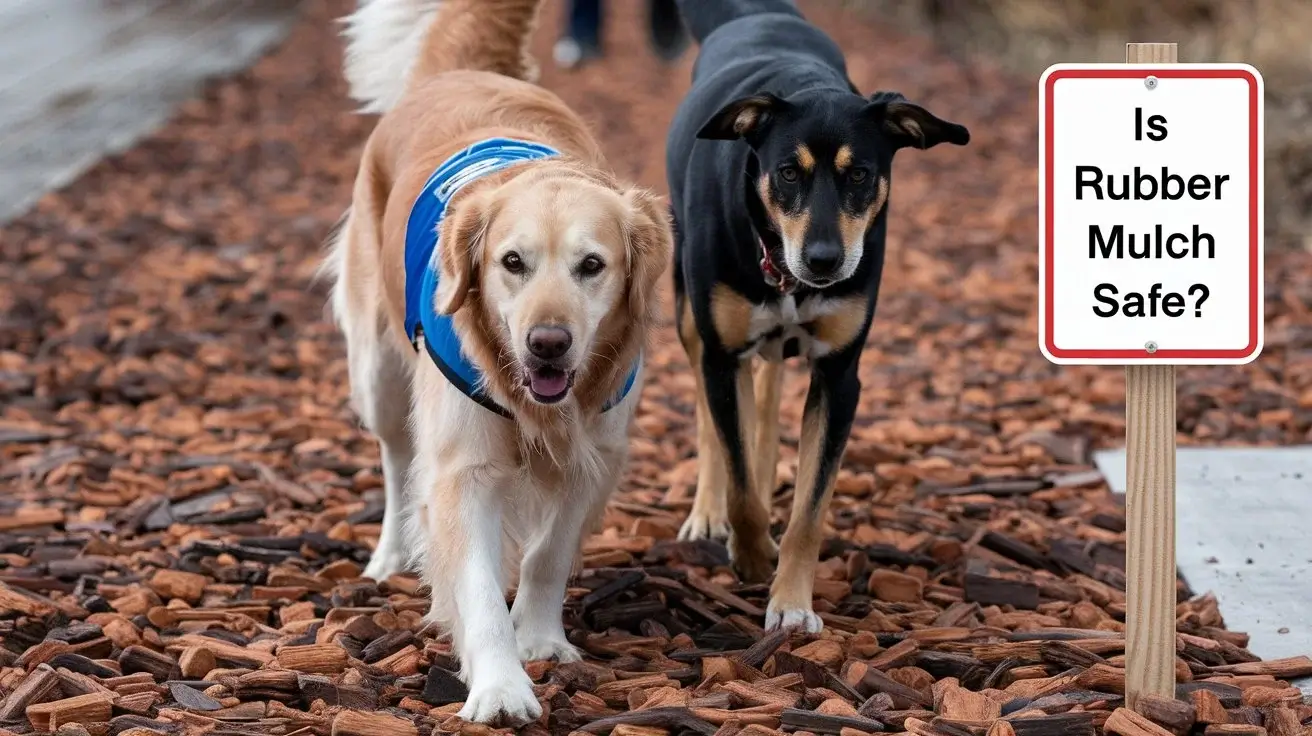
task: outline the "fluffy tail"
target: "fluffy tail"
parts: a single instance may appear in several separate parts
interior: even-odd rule
[[[383,113],[395,106],[411,82],[442,72],[459,69],[489,71],[535,82],[538,70],[526,49],[536,23],[541,0],[360,0],[356,11],[343,19],[346,40],[345,73],[353,100],[363,103],[362,112]]]
[[[760,13],[782,13],[802,17],[801,13],[793,0],[677,0],[677,5],[689,31],[699,44],[716,29],[736,19]]]

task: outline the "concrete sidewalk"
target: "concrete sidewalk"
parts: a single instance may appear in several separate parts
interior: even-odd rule
[[[1312,544],[1307,531],[1312,514],[1312,447],[1280,448],[1178,448],[1176,465],[1177,489],[1177,567],[1196,593],[1215,592],[1228,629],[1249,633],[1251,651],[1266,660],[1312,654]],[[1096,453],[1095,461],[1114,492],[1125,493],[1125,454],[1123,450]],[[1299,683],[1307,692],[1311,683]]]
[[[66,185],[106,154],[123,149],[166,121],[178,103],[192,97],[207,78],[229,74],[248,66],[285,35],[296,15],[297,0],[6,0],[0,4],[0,222],[20,214],[46,192]]]

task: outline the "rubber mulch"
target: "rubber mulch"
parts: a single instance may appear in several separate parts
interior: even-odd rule
[[[464,694],[448,644],[423,626],[424,592],[412,575],[376,582],[358,577],[378,534],[382,500],[377,449],[348,408],[342,340],[326,318],[326,285],[314,279],[323,240],[346,206],[362,142],[374,120],[354,114],[341,78],[337,19],[349,3],[307,0],[302,21],[284,44],[247,73],[215,83],[151,138],[105,161],[0,232],[0,733],[381,736],[386,733],[488,733],[453,716]],[[973,130],[969,147],[903,153],[896,164],[886,279],[862,371],[863,395],[839,483],[815,594],[823,635],[768,635],[760,630],[766,588],[737,584],[721,543],[675,541],[696,481],[692,375],[668,322],[662,328],[633,441],[633,463],[568,595],[567,630],[589,657],[585,664],[528,663],[547,712],[521,733],[1017,733],[1300,733],[1312,710],[1287,680],[1312,673],[1312,659],[1263,662],[1246,650],[1247,635],[1226,630],[1215,598],[1179,585],[1177,696],[1124,707],[1124,512],[1090,463],[1089,451],[1124,438],[1123,371],[1053,367],[1036,344],[1036,84],[951,55],[872,17],[818,0],[803,7],[846,48],[851,76],[863,90],[894,89]],[[1180,370],[1180,443],[1290,444],[1308,441],[1312,418],[1312,258],[1307,253],[1268,253],[1266,351],[1249,367]],[[662,191],[664,131],[688,80],[692,52],[668,67],[646,50],[637,3],[616,4],[607,29],[608,59],[571,73],[552,68],[548,57],[562,8],[551,2],[537,44],[546,84],[594,122],[619,173]],[[805,384],[800,365],[789,367],[775,521],[788,509]]]

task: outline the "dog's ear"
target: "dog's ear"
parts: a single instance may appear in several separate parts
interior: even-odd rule
[[[698,132],[697,137],[702,139],[719,140],[733,140],[741,138],[750,138],[763,132],[773,118],[787,106],[788,102],[770,93],[762,93],[730,102],[713,115]]]
[[[964,126],[941,119],[920,106],[913,104],[897,92],[877,92],[870,97],[870,104],[865,108],[865,113],[877,120],[897,148],[911,147],[927,149],[942,143],[951,143],[957,145],[966,145],[970,139],[969,131]]]
[[[440,230],[439,247],[439,276],[435,297],[437,314],[451,315],[460,309],[476,280],[477,271],[482,261],[487,231],[492,217],[492,203],[489,196],[483,193],[475,193],[457,204],[453,213],[445,219]]]
[[[634,187],[623,193],[629,212],[625,234],[627,242],[627,296],[631,318],[635,320],[651,320],[656,314],[655,294],[659,279],[672,256],[673,238],[669,210],[656,195],[644,189]]]

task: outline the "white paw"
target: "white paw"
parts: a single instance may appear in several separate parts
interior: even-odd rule
[[[516,672],[493,678],[489,681],[475,682],[470,689],[470,695],[457,715],[467,721],[489,724],[498,723],[507,726],[521,726],[538,719],[542,713],[542,708],[533,692],[531,682],[521,667]]]
[[[405,568],[405,556],[403,552],[397,550],[381,548],[374,551],[368,564],[362,573],[364,577],[380,582],[397,573],[403,572]]]
[[[765,629],[770,630],[793,628],[799,628],[807,633],[814,634],[820,633],[823,627],[823,623],[820,617],[810,608],[776,608],[773,601],[768,605],[765,620]]]
[[[731,533],[727,518],[724,514],[705,513],[694,509],[690,515],[683,524],[678,534],[678,539],[682,541],[691,541],[709,538],[723,540],[727,539]]]
[[[582,657],[578,649],[567,641],[563,630],[548,634],[539,634],[517,631],[517,650],[519,658],[523,662],[555,659],[562,663],[580,661]]]

